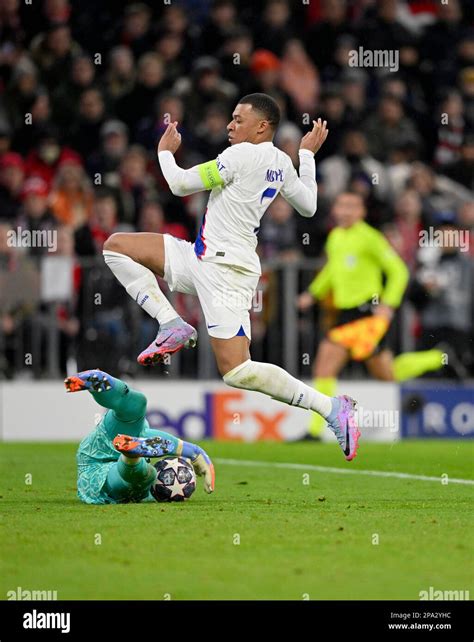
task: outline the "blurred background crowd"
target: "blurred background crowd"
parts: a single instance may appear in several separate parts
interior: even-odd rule
[[[0,1],[0,377],[60,375],[69,367],[110,369],[115,374],[136,372],[135,356],[149,341],[156,328],[129,299],[102,262],[101,251],[104,240],[115,231],[165,232],[193,241],[202,216],[206,195],[175,198],[165,184],[156,159],[156,145],[169,120],[178,120],[183,139],[176,160],[184,168],[213,158],[227,146],[226,126],[238,98],[255,90],[270,94],[279,102],[283,117],[274,142],[297,163],[299,142],[314,117],[327,119],[330,135],[317,157],[318,211],[313,219],[300,218],[282,198],[272,204],[262,222],[259,249],[264,267],[260,300],[253,313],[254,358],[266,358],[286,366],[282,319],[291,317],[298,291],[306,287],[324,256],[324,242],[333,225],[330,202],[346,188],[360,192],[366,201],[368,222],[382,231],[408,265],[412,279],[397,321],[399,329],[394,349],[422,348],[421,337],[448,340],[457,351],[465,372],[473,375],[474,85],[473,7],[470,1],[400,0],[266,0],[175,0],[171,3],[89,0]],[[326,315],[324,306],[310,315],[296,316],[298,354],[312,354]],[[460,230],[470,235],[469,247],[420,248],[420,231],[431,229]],[[348,65],[351,50],[398,51],[397,69]],[[56,248],[8,242],[10,230],[57,231]],[[45,295],[45,280],[62,280],[61,269],[71,272],[68,296]],[[177,307],[190,323],[200,323],[198,302],[178,297]],[[185,355],[180,373],[196,372],[196,356]],[[298,358],[293,365],[296,374],[309,374],[309,363]]]

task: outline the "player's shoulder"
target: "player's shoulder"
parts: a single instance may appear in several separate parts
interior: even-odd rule
[[[356,224],[357,226],[357,230],[360,235],[366,237],[367,239],[380,241],[385,239],[383,233],[365,221],[360,221]]]
[[[222,151],[218,156],[231,157],[240,157],[244,155],[249,155],[253,147],[256,147],[250,143],[247,142],[237,143],[229,146]]]

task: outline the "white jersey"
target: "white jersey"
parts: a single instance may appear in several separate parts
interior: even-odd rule
[[[316,209],[317,186],[315,180],[314,154],[307,150],[300,150],[300,178],[289,156],[274,146],[272,142],[255,144],[244,142],[228,147],[215,159],[222,184],[212,188],[207,206],[194,246],[196,255],[200,260],[236,266],[246,271],[261,274],[260,260],[256,252],[261,218],[279,193],[295,207],[303,216],[312,216]],[[171,152],[160,152],[159,156],[162,169],[174,193],[181,195],[196,191],[196,179],[202,184],[196,169],[173,171],[173,167],[166,167],[171,161]]]

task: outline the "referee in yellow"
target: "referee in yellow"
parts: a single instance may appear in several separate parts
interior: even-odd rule
[[[396,308],[400,306],[409,278],[407,267],[382,234],[364,221],[366,210],[362,196],[356,193],[344,192],[335,199],[332,210],[337,225],[329,234],[326,244],[327,263],[298,299],[298,308],[303,311],[331,294],[337,313],[336,321],[319,345],[313,366],[314,388],[329,396],[335,396],[338,375],[349,359],[364,361],[371,375],[379,380],[390,381],[403,381],[442,367],[443,353],[439,350],[402,354],[394,359],[385,342],[385,337]],[[326,425],[323,419],[314,412],[309,429],[310,437],[318,438]]]

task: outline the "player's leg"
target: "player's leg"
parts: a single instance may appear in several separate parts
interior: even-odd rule
[[[382,381],[394,381],[393,356],[392,352],[387,349],[383,349],[383,350],[371,356],[365,361],[368,371],[373,377]]]
[[[396,381],[401,382],[416,378],[428,372],[436,371],[443,367],[446,363],[444,359],[445,355],[450,353],[445,353],[440,349],[436,349],[401,354],[396,356],[393,360],[393,373]],[[454,359],[450,359],[448,362],[454,361]]]
[[[104,487],[105,492],[111,497],[118,502],[134,501],[137,502],[143,500],[148,496],[149,490],[156,478],[157,473],[155,468],[143,458],[131,458],[121,455],[120,459],[110,467]]]
[[[128,387],[126,383],[98,369],[81,372],[69,377],[65,381],[66,392],[77,392],[86,389],[100,406],[112,410],[104,416],[103,424],[108,436],[111,440],[118,434],[125,431],[133,435],[139,435],[144,427],[147,402],[146,398],[143,394]]]
[[[150,428],[146,419],[147,400],[143,394],[130,388],[122,381],[98,369],[81,372],[64,380],[67,392],[76,392],[87,389],[98,404],[113,411],[106,414],[103,420],[103,427],[108,437],[113,443],[115,449],[122,453],[120,466],[111,474],[116,481],[115,487],[125,490],[130,490],[127,484],[134,480],[148,479],[149,473],[144,465],[139,463],[141,457],[158,457],[166,455],[176,455],[191,459],[197,474],[204,477],[205,491],[210,492],[214,491],[215,477],[213,464],[204,450],[195,444],[184,441],[166,432]],[[119,484],[119,478],[123,479],[125,486]]]
[[[252,361],[249,355],[249,340],[245,337],[237,336],[229,339],[222,339],[211,337],[211,343],[216,359],[219,371],[226,383],[233,387],[261,392],[279,401],[295,406],[312,410],[325,418],[329,426],[334,433],[348,461],[355,457],[360,434],[355,423],[355,402],[347,396],[335,397],[330,397],[316,390],[297,379],[280,367],[273,364]]]
[[[155,340],[137,359],[143,365],[151,365],[159,360],[163,354],[174,352],[186,346],[194,346],[197,338],[196,330],[183,321],[159,287],[155,274],[164,277],[166,270],[166,244],[164,235],[148,233],[115,233],[106,240],[103,252],[104,260],[131,297],[153,318],[160,324],[159,331]]]
[[[330,397],[335,397],[337,385],[337,378],[340,372],[347,362],[348,358],[347,350],[343,347],[332,342],[327,339],[323,339],[318,348],[312,371],[313,379],[313,387],[320,392]],[[309,435],[316,439],[320,437],[326,425],[325,419],[319,413],[312,413],[308,431]]]
[[[212,347],[219,371],[226,383],[231,386],[260,392],[285,403],[315,411],[324,417],[335,434],[348,460],[355,457],[359,434],[355,422],[355,402],[347,397],[328,397],[297,379],[276,365],[252,361],[249,350],[251,328],[249,311],[259,278],[256,274],[243,273],[228,266],[220,266],[211,263],[196,265],[194,284],[205,316]]]

